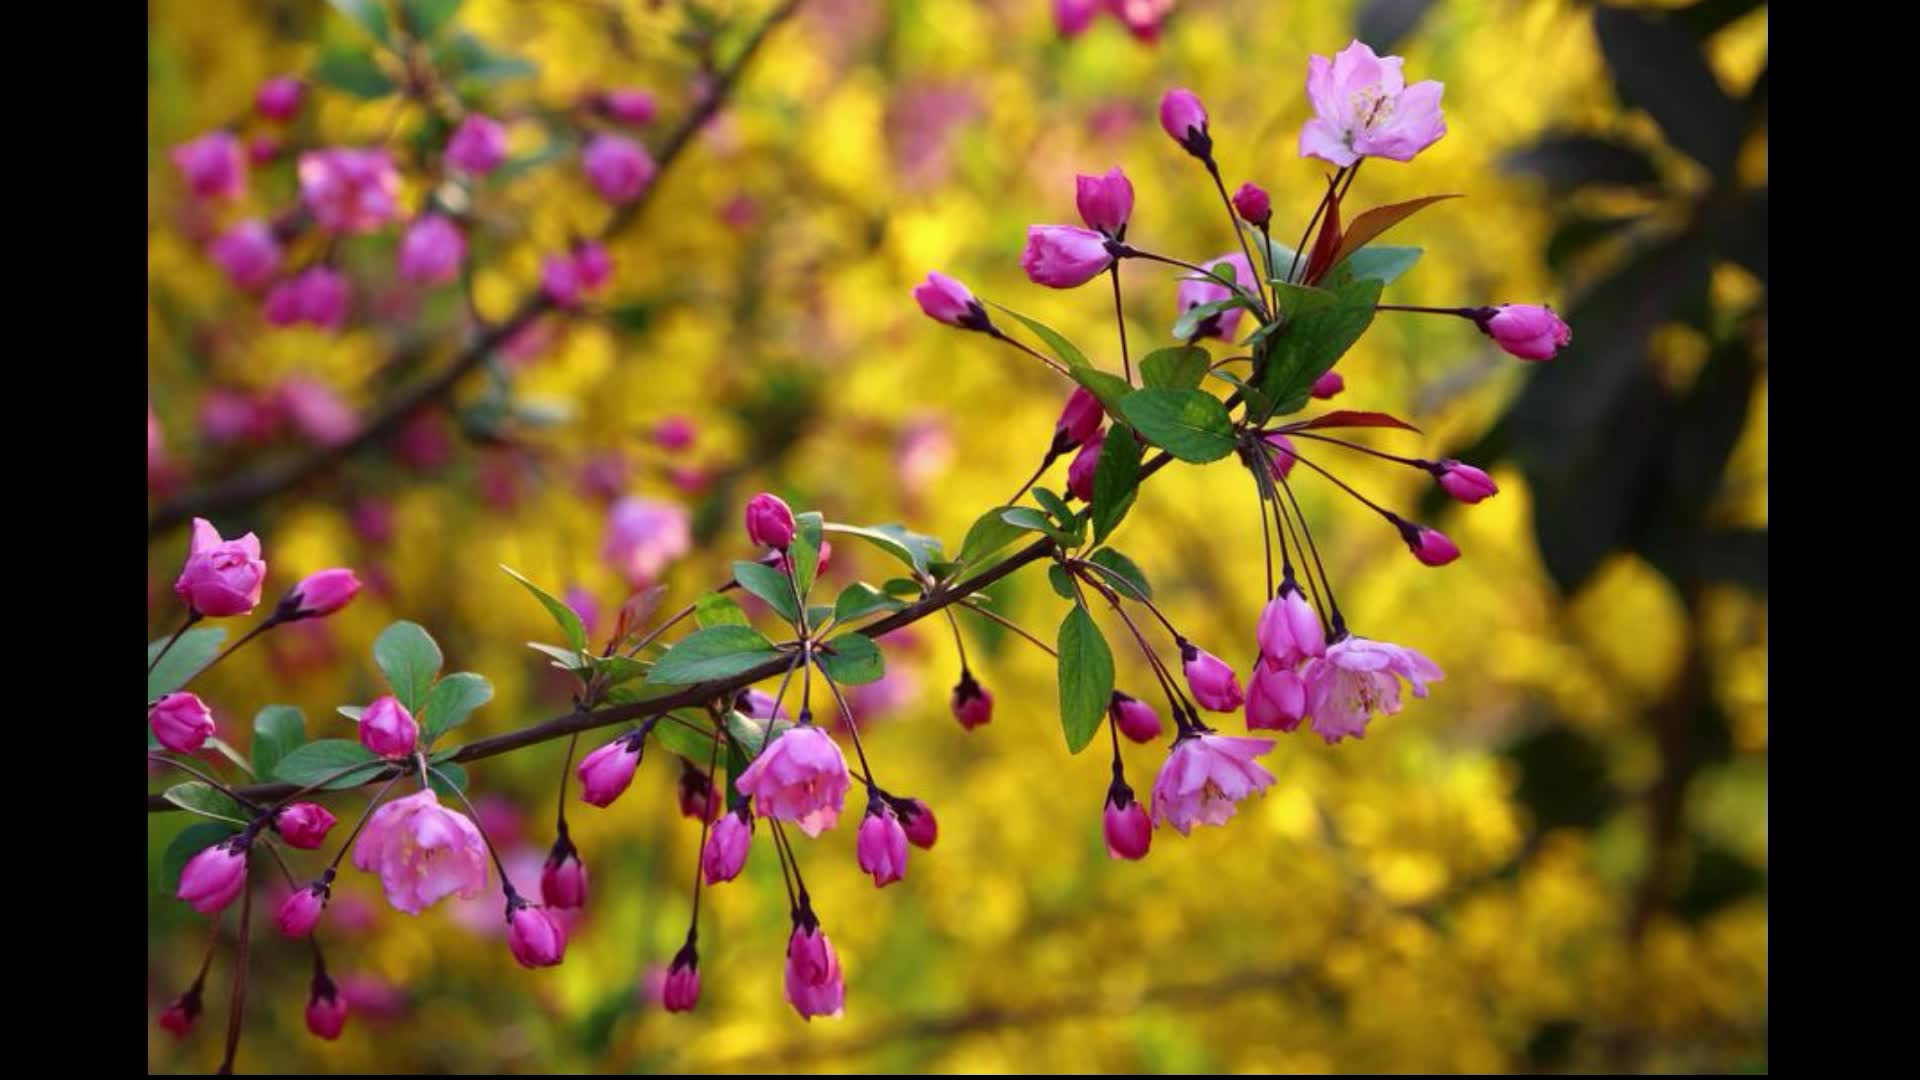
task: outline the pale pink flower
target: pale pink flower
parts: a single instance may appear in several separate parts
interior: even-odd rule
[[[1305,89],[1317,116],[1305,124],[1299,136],[1299,156],[1315,157],[1341,167],[1352,166],[1363,157],[1377,157],[1406,162],[1447,133],[1440,107],[1442,83],[1430,80],[1406,86],[1402,74],[1403,59],[1396,56],[1380,57],[1358,39],[1331,59],[1311,55]]]
[[[1413,649],[1351,635],[1329,646],[1324,657],[1310,660],[1301,672],[1306,682],[1312,729],[1331,744],[1347,736],[1362,737],[1371,714],[1394,715],[1402,708],[1398,678],[1405,678],[1416,697],[1425,698],[1428,682],[1440,680],[1444,675],[1434,663]]]
[[[1221,825],[1231,818],[1239,801],[1272,785],[1274,777],[1252,759],[1270,751],[1274,744],[1270,739],[1201,734],[1179,739],[1157,776],[1151,794],[1151,812],[1154,822],[1169,824],[1185,836],[1194,824]]]
[[[360,427],[356,414],[331,387],[315,379],[294,375],[284,380],[276,389],[275,399],[298,430],[316,444],[327,447],[338,446],[358,434]]]
[[[636,590],[656,581],[669,564],[686,553],[691,545],[690,523],[687,511],[678,505],[628,495],[616,501],[609,510],[608,523],[602,550],[603,558]]]
[[[843,755],[831,738],[814,726],[789,728],[775,737],[738,778],[735,785],[740,794],[755,799],[759,813],[767,818],[792,822],[809,836],[817,836],[837,822],[850,781]]]
[[[902,489],[913,495],[922,494],[949,465],[954,453],[953,442],[945,422],[940,417],[928,415],[911,420],[902,427],[894,447],[893,467]]]
[[[352,862],[357,869],[378,875],[390,905],[403,913],[416,914],[451,894],[470,900],[485,889],[490,878],[486,846],[476,825],[463,814],[440,806],[436,793],[429,789],[383,805],[371,815],[353,849]]]

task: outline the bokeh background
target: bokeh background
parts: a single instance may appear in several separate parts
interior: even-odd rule
[[[371,638],[396,617],[423,623],[457,669],[484,672],[498,691],[462,734],[493,734],[566,712],[569,684],[522,643],[555,637],[546,616],[496,565],[593,597],[602,636],[630,585],[600,554],[612,492],[684,505],[695,539],[664,575],[671,611],[747,556],[736,507],[762,487],[841,522],[903,522],[950,545],[1031,471],[1068,387],[1016,353],[927,321],[906,294],[935,267],[1071,336],[1102,364],[1117,360],[1104,287],[1060,293],[1027,284],[1017,262],[1027,224],[1074,221],[1073,174],[1124,166],[1138,194],[1130,240],[1194,259],[1225,254],[1233,238],[1205,175],[1157,129],[1158,95],[1184,84],[1206,101],[1228,186],[1250,178],[1273,192],[1278,236],[1296,234],[1323,181],[1296,153],[1306,59],[1361,37],[1443,84],[1448,135],[1413,162],[1363,169],[1349,208],[1459,191],[1391,235],[1427,255],[1387,296],[1409,305],[1552,301],[1573,326],[1573,344],[1548,365],[1513,361],[1462,320],[1385,315],[1346,359],[1344,407],[1392,410],[1425,431],[1370,436],[1383,450],[1486,464],[1502,492],[1475,508],[1446,505],[1420,476],[1342,459],[1349,482],[1448,531],[1466,555],[1442,571],[1418,566],[1389,528],[1321,483],[1297,485],[1357,630],[1424,650],[1447,671],[1433,695],[1337,747],[1297,732],[1266,760],[1280,781],[1225,828],[1159,834],[1144,863],[1113,863],[1099,841],[1106,754],[1064,751],[1049,657],[982,621],[965,621],[975,671],[998,700],[992,725],[962,732],[945,707],[959,665],[939,620],[887,643],[888,680],[861,694],[868,749],[889,785],[935,807],[941,839],[884,892],[856,871],[848,826],[800,847],[810,885],[849,976],[845,1019],[803,1024],[780,999],[786,903],[762,829],[745,875],[703,900],[701,1005],[666,1015],[650,987],[684,934],[699,826],[676,812],[674,758],[650,751],[632,790],[610,809],[569,812],[594,890],[561,968],[524,972],[500,941],[498,896],[406,917],[349,869],[319,933],[355,1011],[335,1044],[303,1030],[307,953],[258,920],[242,1069],[351,1071],[1092,1070],[1195,1071],[1765,1070],[1767,1060],[1766,7],[1736,0],[1622,9],[1544,0],[1277,4],[1259,0],[1178,0],[1148,42],[1107,14],[1068,39],[1042,0],[803,0],[615,244],[616,283],[573,320],[549,319],[392,438],[289,491],[214,516],[226,534],[260,532],[274,594],[325,565],[355,566],[371,587],[344,614],[275,631],[195,684],[238,747],[262,705],[300,705],[311,737],[352,735],[333,707],[378,694]],[[388,141],[404,163],[444,139],[447,110],[366,84],[364,29],[320,1],[155,0],[149,4],[149,398],[164,441],[149,504],[312,449],[310,424],[220,424],[221,403],[285,400],[288,379],[317,382],[359,417],[450,361],[466,315],[459,285],[421,292],[393,284],[394,230],[345,244],[355,317],[343,333],[271,328],[203,253],[224,224],[291,205],[295,149]],[[771,4],[465,0],[443,32],[472,63],[453,104],[513,118],[508,175],[477,191],[470,230],[475,305],[498,319],[536,282],[540,257],[607,219],[578,166],[575,102],[607,86],[651,90],[660,116],[637,134],[654,147],[703,92],[703,57],[725,63]],[[1261,593],[1256,509],[1236,469],[1174,466],[1149,483],[1115,543],[1139,561],[1187,634],[1246,672]],[[218,1059],[231,960],[217,957],[201,1024],[179,1043],[151,1020],[193,977],[208,926],[160,882],[159,857],[186,815],[150,815],[149,1048],[154,1072],[209,1070]],[[564,742],[475,764],[471,783],[527,890],[537,884]],[[237,209],[189,201],[167,149],[222,124],[284,141]],[[1135,350],[1167,342],[1174,277],[1129,266],[1125,289]],[[183,528],[149,536],[149,638],[171,631]],[[1050,640],[1062,605],[1033,568],[995,592],[1002,609]],[[278,130],[249,114],[259,81],[318,71],[298,120]],[[829,583],[895,576],[883,554],[837,544]],[[1127,746],[1128,773],[1143,793],[1165,748]],[[693,421],[692,445],[666,450],[652,432],[674,415]],[[1146,695],[1139,657],[1116,647],[1121,686]],[[357,793],[329,797],[349,824]]]

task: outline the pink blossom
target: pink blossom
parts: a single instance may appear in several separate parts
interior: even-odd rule
[[[1459,548],[1448,538],[1437,530],[1427,527],[1400,522],[1400,529],[1402,537],[1415,557],[1423,564],[1429,566],[1442,566],[1456,560],[1460,553]]]
[[[201,699],[194,694],[182,691],[166,694],[149,708],[149,726],[162,746],[179,753],[193,753],[198,751],[208,738],[214,736],[216,728],[210,710]]]
[[[782,499],[770,493],[763,492],[753,496],[746,504],[744,510],[745,527],[750,541],[756,545],[785,551],[793,539],[795,524],[793,511]]]
[[[357,576],[351,569],[337,568],[319,571],[304,578],[290,591],[289,598],[298,618],[321,617],[337,612],[346,606],[356,597],[362,586]]]
[[[582,800],[597,807],[607,807],[629,786],[639,763],[643,746],[642,738],[636,733],[622,736],[602,746],[585,757],[575,769],[580,782]]]
[[[702,871],[707,885],[714,885],[734,879],[743,868],[750,849],[753,827],[752,812],[742,807],[723,816],[712,828],[702,852]]]
[[[315,379],[295,375],[283,381],[276,390],[276,400],[300,432],[315,443],[322,446],[338,446],[358,434],[360,427],[357,416],[332,388]]]
[[[186,863],[180,875],[176,897],[192,906],[196,912],[206,915],[216,914],[240,894],[246,883],[248,863],[246,833],[217,842],[201,850]]]
[[[326,808],[311,802],[299,802],[284,807],[274,817],[272,827],[291,847],[308,850],[317,849],[324,843],[327,834],[336,823],[336,818]]]
[[[1067,401],[1055,425],[1056,435],[1063,439],[1066,446],[1076,446],[1084,443],[1099,431],[1105,419],[1104,408],[1096,397],[1084,387],[1076,387]]]
[[[611,257],[604,245],[594,241],[584,241],[575,246],[573,253],[573,259],[576,277],[581,286],[588,291],[597,290],[610,280],[613,269]]]
[[[1571,328],[1548,307],[1532,305],[1498,305],[1475,321],[1507,353],[1526,360],[1535,361],[1551,359],[1559,349],[1571,342]]]
[[[325,266],[313,266],[293,277],[280,282],[269,291],[264,304],[264,314],[269,323],[276,326],[286,326],[306,322],[322,329],[337,330],[345,323],[349,305],[349,288],[344,276]]]
[[[477,113],[469,113],[455,130],[447,143],[445,154],[447,161],[462,171],[477,175],[483,175],[493,170],[506,158],[507,138],[504,127],[487,116]]]
[[[1275,743],[1269,739],[1200,734],[1180,738],[1156,778],[1151,795],[1151,814],[1155,823],[1168,823],[1185,836],[1194,824],[1221,825],[1231,818],[1239,801],[1270,786],[1275,778],[1252,759],[1270,751]]]
[[[1261,656],[1274,667],[1291,669],[1303,659],[1324,655],[1325,645],[1323,627],[1313,607],[1299,587],[1289,578],[1264,608],[1256,628],[1256,638]]]
[[[1311,396],[1316,399],[1324,400],[1331,399],[1345,389],[1344,377],[1336,371],[1328,371],[1316,378],[1310,389]]]
[[[1103,813],[1103,834],[1109,856],[1114,859],[1137,860],[1143,858],[1150,848],[1153,825],[1146,811],[1134,797],[1132,791],[1122,783],[1110,789]]]
[[[925,803],[917,799],[906,799],[907,808],[902,811],[902,821],[907,839],[912,845],[928,851],[935,845],[938,835],[938,823],[933,813]]]
[[[213,260],[237,287],[247,290],[257,289],[269,282],[280,266],[282,255],[282,248],[271,227],[257,218],[238,222],[214,241],[209,253]]]
[[[344,233],[368,233],[380,228],[396,216],[399,175],[384,149],[333,148],[303,153],[297,166],[302,200],[323,230]]]
[[[983,306],[963,284],[937,271],[928,271],[927,280],[913,288],[912,295],[925,315],[940,322],[966,329],[987,331],[991,324]]]
[[[1199,649],[1188,642],[1181,642],[1184,673],[1196,700],[1201,707],[1218,712],[1230,712],[1238,710],[1243,702],[1242,691],[1233,669],[1211,654]]]
[[[609,202],[626,203],[638,198],[653,178],[657,167],[643,146],[622,136],[603,134],[590,138],[583,151],[582,163],[589,180],[600,195]]]
[[[698,1000],[700,989],[700,982],[697,966],[697,954],[690,942],[679,951],[668,971],[661,992],[661,1002],[668,1012],[687,1012],[694,1008]]]
[[[1052,9],[1055,24],[1058,31],[1062,36],[1071,38],[1083,32],[1099,12],[1103,0],[1053,0]]]
[[[317,973],[313,980],[310,998],[305,1010],[305,1020],[308,1030],[317,1037],[330,1041],[337,1039],[343,1028],[349,1010],[347,1002],[330,979],[323,973]]]
[[[1115,238],[1123,235],[1133,207],[1134,193],[1131,183],[1120,168],[1116,167],[1104,174],[1095,176],[1081,174],[1076,176],[1076,205],[1083,220],[1088,227]]]
[[[298,889],[289,894],[279,907],[275,917],[277,927],[282,934],[290,938],[299,938],[308,936],[317,924],[322,914],[326,900],[326,892],[323,886],[317,884],[310,887]]]
[[[1498,493],[1498,488],[1484,471],[1453,459],[1447,459],[1438,463],[1435,474],[1440,485],[1447,494],[1462,502],[1473,504]]]
[[[575,848],[563,838],[555,847],[543,867],[540,880],[542,900],[549,908],[574,910],[586,907],[589,888],[589,875]]]
[[[979,684],[969,671],[963,669],[959,682],[953,688],[950,699],[951,712],[964,729],[969,730],[991,722],[993,703],[992,695]]]
[[[407,709],[391,694],[379,698],[364,708],[359,721],[359,737],[362,745],[377,755],[388,758],[401,758],[412,754],[416,746],[419,733],[418,724]]]
[[[841,1015],[844,1002],[844,979],[836,954],[823,931],[808,917],[806,922],[796,923],[789,940],[785,973],[785,998],[804,1020],[817,1016],[836,1018]]]
[[[643,89],[633,88],[619,88],[606,91],[600,95],[599,106],[609,117],[617,122],[630,125],[642,125],[651,121],[657,112],[653,94]]]
[[[1145,743],[1157,739],[1163,732],[1163,724],[1150,705],[1119,691],[1114,691],[1109,703],[1109,713],[1121,733],[1135,743]]]
[[[234,135],[224,131],[215,131],[173,148],[170,155],[193,196],[201,198],[235,199],[245,193],[247,164],[243,149]]]
[[[1363,737],[1367,721],[1374,712],[1392,716],[1402,709],[1398,678],[1404,678],[1411,686],[1415,697],[1425,698],[1427,682],[1443,678],[1439,668],[1414,649],[1352,636],[1330,645],[1324,657],[1310,660],[1301,672],[1305,680],[1313,730],[1331,744],[1346,736]]]
[[[422,285],[438,285],[453,279],[458,273],[466,252],[466,238],[454,223],[441,214],[427,214],[418,219],[406,232],[399,246],[397,256],[397,273],[403,280]]]
[[[283,123],[292,118],[299,108],[303,94],[303,86],[297,78],[290,76],[283,76],[266,80],[259,85],[255,97],[255,108],[262,116],[270,121]]]
[[[738,778],[735,785],[740,794],[754,799],[761,816],[794,823],[809,836],[817,836],[837,822],[850,782],[842,752],[830,737],[814,726],[798,726],[779,733]]]
[[[1251,182],[1241,184],[1232,197],[1232,203],[1239,216],[1248,223],[1259,227],[1267,225],[1271,218],[1271,201],[1266,191]]]
[[[250,532],[235,541],[224,541],[211,523],[202,518],[194,518],[189,552],[174,588],[176,595],[202,616],[221,617],[251,612],[259,603],[267,566],[261,558],[261,549],[257,536]]]
[[[352,852],[353,865],[364,872],[377,873],[390,905],[403,913],[416,914],[451,894],[470,900],[484,890],[490,877],[487,850],[478,828],[464,814],[442,807],[431,788],[378,807],[367,821]]]
[[[1256,661],[1247,686],[1246,723],[1249,730],[1275,730],[1290,732],[1296,729],[1305,715],[1305,685],[1299,674],[1291,667],[1275,667],[1263,658]]]
[[[1027,244],[1022,254],[1021,263],[1029,279],[1035,283],[1056,288],[1076,287],[1103,273],[1115,258],[1106,249],[1107,238],[1095,231],[1070,226],[1040,225],[1029,227]]]
[[[541,287],[544,296],[557,307],[571,308],[577,305],[584,290],[576,261],[568,255],[554,254],[546,257],[542,262],[541,275]]]
[[[557,965],[563,961],[567,942],[565,929],[549,910],[514,897],[518,902],[509,901],[508,922],[508,942],[511,953],[521,965],[530,969]]]
[[[1106,437],[1106,431],[1098,431],[1082,445],[1069,465],[1068,476],[1068,489],[1073,496],[1090,504],[1093,500],[1095,475]]]
[[[872,876],[876,887],[883,887],[904,877],[907,855],[907,836],[894,811],[882,800],[875,797],[857,833],[856,846],[857,861],[862,871]]]
[[[1212,144],[1208,127],[1208,117],[1204,106],[1192,92],[1183,88],[1176,88],[1167,92],[1162,98],[1159,108],[1159,117],[1162,130],[1186,151],[1204,161],[1210,158]]]
[[[1190,275],[1179,280],[1176,290],[1176,308],[1182,314],[1196,307],[1228,299],[1235,293],[1213,279]],[[1197,332],[1199,338],[1213,337],[1226,341],[1232,341],[1245,309],[1234,307],[1202,321]],[[1216,271],[1225,264],[1233,267],[1235,283],[1242,289],[1249,289],[1255,279],[1253,271],[1244,254],[1233,253],[1213,260],[1203,265],[1208,271]]]
[[[1439,105],[1443,84],[1430,80],[1406,86],[1402,74],[1402,57],[1378,57],[1368,45],[1356,40],[1331,59],[1310,55],[1306,91],[1317,116],[1305,124],[1299,136],[1300,157],[1315,157],[1344,168],[1367,156],[1406,162],[1447,133]]]
[[[688,552],[691,542],[689,517],[685,509],[674,504],[630,496],[619,499],[610,508],[602,555],[615,571],[623,575],[630,587],[638,589],[654,582],[670,563]]]

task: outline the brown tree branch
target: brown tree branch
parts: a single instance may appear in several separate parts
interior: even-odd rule
[[[394,396],[352,437],[336,445],[319,448],[293,460],[267,464],[220,482],[189,491],[159,504],[148,521],[149,543],[193,517],[219,517],[267,501],[357,454],[394,432],[422,409],[433,405],[449,394],[457,383],[482,363],[492,351],[552,306],[537,288],[524,298],[505,321],[485,330],[465,346],[442,372]],[[745,69],[774,28],[793,14],[803,0],[783,0],[756,28],[732,63],[720,73],[715,83],[657,148],[657,174],[636,200],[617,209],[600,235],[601,240],[611,239],[633,222],[649,203],[668,172],[700,130],[722,106]]]

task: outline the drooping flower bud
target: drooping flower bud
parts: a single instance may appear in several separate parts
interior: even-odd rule
[[[366,706],[360,717],[359,734],[361,744],[377,755],[388,758],[401,758],[410,755],[416,747],[419,733],[418,725],[408,710],[393,695],[386,695]]]
[[[1255,661],[1254,670],[1247,684],[1246,721],[1249,730],[1275,730],[1290,732],[1296,729],[1305,715],[1306,690],[1302,677],[1289,667],[1276,668],[1263,659]]]
[[[858,863],[862,871],[872,876],[876,887],[883,887],[904,877],[907,854],[907,836],[894,811],[879,797],[870,798],[868,811],[857,833],[856,852]]]
[[[216,729],[210,710],[200,698],[189,692],[174,692],[160,698],[149,710],[149,725],[160,745],[180,753],[196,753]]]
[[[991,722],[993,703],[992,695],[976,681],[969,670],[963,669],[960,679],[952,691],[950,705],[952,713],[964,729],[970,730]]]
[[[506,131],[499,123],[480,113],[469,113],[450,137],[445,152],[446,160],[459,169],[470,174],[483,175],[491,171],[504,161],[507,147]]]
[[[682,770],[678,786],[678,797],[679,809],[683,816],[696,821],[711,822],[720,809],[720,800],[708,776],[689,761],[682,759]]]
[[[929,271],[926,281],[916,286],[912,291],[913,297],[927,316],[940,322],[960,328],[985,332],[992,330],[992,324],[983,306],[963,284],[937,271]]]
[[[938,835],[938,826],[934,814],[925,803],[917,799],[907,799],[908,809],[901,812],[902,822],[908,842],[928,851],[935,845]]]
[[[690,939],[676,955],[669,969],[662,991],[662,1003],[668,1012],[685,1012],[693,1009],[699,997],[700,983],[697,967],[697,951]]]
[[[1095,474],[1107,435],[1106,431],[1099,431],[1083,444],[1069,465],[1068,476],[1068,489],[1075,497],[1090,504],[1093,500]]]
[[[177,898],[186,902],[202,915],[215,915],[240,894],[246,883],[248,859],[246,842],[247,834],[222,840],[204,849],[187,862],[181,873],[176,894]]]
[[[1273,432],[1264,436],[1265,441],[1274,448],[1270,464],[1270,473],[1276,481],[1284,479],[1289,475],[1296,462],[1295,445],[1285,433]]]
[[[569,839],[563,834],[556,841],[543,868],[540,882],[542,899],[548,908],[574,910],[584,908],[587,902],[589,887],[588,872]]]
[[[243,194],[246,187],[246,158],[239,141],[229,132],[215,131],[173,148],[170,155],[194,198],[234,199]]]
[[[1336,371],[1327,371],[1315,379],[1310,389],[1311,396],[1316,399],[1324,400],[1330,399],[1340,393],[1345,389],[1344,377]]]
[[[1243,694],[1233,669],[1216,657],[1194,646],[1189,642],[1180,642],[1185,675],[1197,703],[1203,707],[1216,712],[1236,712],[1243,705]]]
[[[457,275],[466,251],[465,237],[454,223],[441,214],[426,214],[416,221],[403,236],[397,255],[397,273],[403,280],[426,286],[438,285],[451,280]]]
[[[750,809],[743,805],[724,815],[712,828],[702,854],[702,870],[706,883],[711,886],[733,879],[741,872],[750,850],[753,830],[753,818]]]
[[[837,1017],[842,1013],[844,1002],[844,977],[832,946],[809,912],[804,912],[801,921],[797,921],[790,936],[785,973],[785,996],[802,1018],[809,1021],[814,1016]]]
[[[1153,709],[1145,703],[1122,692],[1115,690],[1108,705],[1109,713],[1121,734],[1138,744],[1156,740],[1163,732],[1163,724]]]
[[[576,768],[576,774],[582,786],[581,799],[596,807],[608,807],[629,785],[640,762],[644,733],[633,733],[618,738],[587,755]]]
[[[643,146],[622,136],[601,134],[590,139],[583,151],[582,164],[588,178],[601,197],[615,204],[630,202],[638,198],[655,176],[656,164]]]
[[[1130,787],[1116,779],[1109,791],[1103,814],[1103,834],[1109,856],[1114,859],[1139,860],[1149,852],[1152,835],[1152,824],[1145,809],[1134,797]]]
[[[325,972],[316,972],[311,988],[310,998],[305,1010],[305,1020],[308,1030],[317,1037],[330,1041],[337,1039],[343,1028],[348,1012],[348,1002]]]
[[[317,924],[325,907],[327,896],[327,886],[317,882],[313,885],[295,890],[281,904],[276,914],[276,925],[281,933],[290,938],[299,938],[308,936]]]
[[[1457,559],[1460,553],[1459,548],[1443,534],[1431,528],[1400,521],[1397,525],[1409,549],[1420,562],[1428,566],[1443,566]]]
[[[1263,610],[1256,628],[1256,637],[1261,656],[1276,668],[1292,668],[1303,659],[1325,655],[1324,629],[1312,605],[1292,579],[1288,578]]]
[[[272,229],[265,221],[250,219],[239,222],[222,234],[211,246],[209,254],[214,261],[237,287],[251,291],[267,284],[278,270],[282,260],[282,248]]]
[[[1484,471],[1453,459],[1446,459],[1433,467],[1433,471],[1441,487],[1449,495],[1462,502],[1473,504],[1498,493],[1498,488]]]
[[[198,982],[168,1005],[158,1019],[159,1025],[179,1039],[184,1039],[192,1027],[202,1008],[201,996],[202,984]]]
[[[530,969],[557,965],[563,961],[566,945],[566,934],[559,922],[546,908],[532,904],[517,896],[511,896],[507,906],[508,942],[511,953],[521,965]]]
[[[283,76],[264,81],[257,89],[255,99],[256,110],[265,118],[273,122],[282,123],[292,118],[299,108],[303,94],[303,88],[299,79],[289,76]]]
[[[362,586],[353,570],[345,568],[334,568],[316,572],[307,576],[294,586],[280,606],[291,609],[291,613],[283,621],[326,616],[343,609],[356,597]]]
[[[1062,451],[1083,444],[1100,430],[1105,418],[1104,409],[1097,397],[1084,387],[1076,387],[1066,403],[1055,425],[1056,439]]]
[[[650,122],[656,114],[656,105],[653,95],[644,89],[632,88],[619,88],[603,91],[598,100],[599,107],[611,119],[619,123],[638,126]]]

